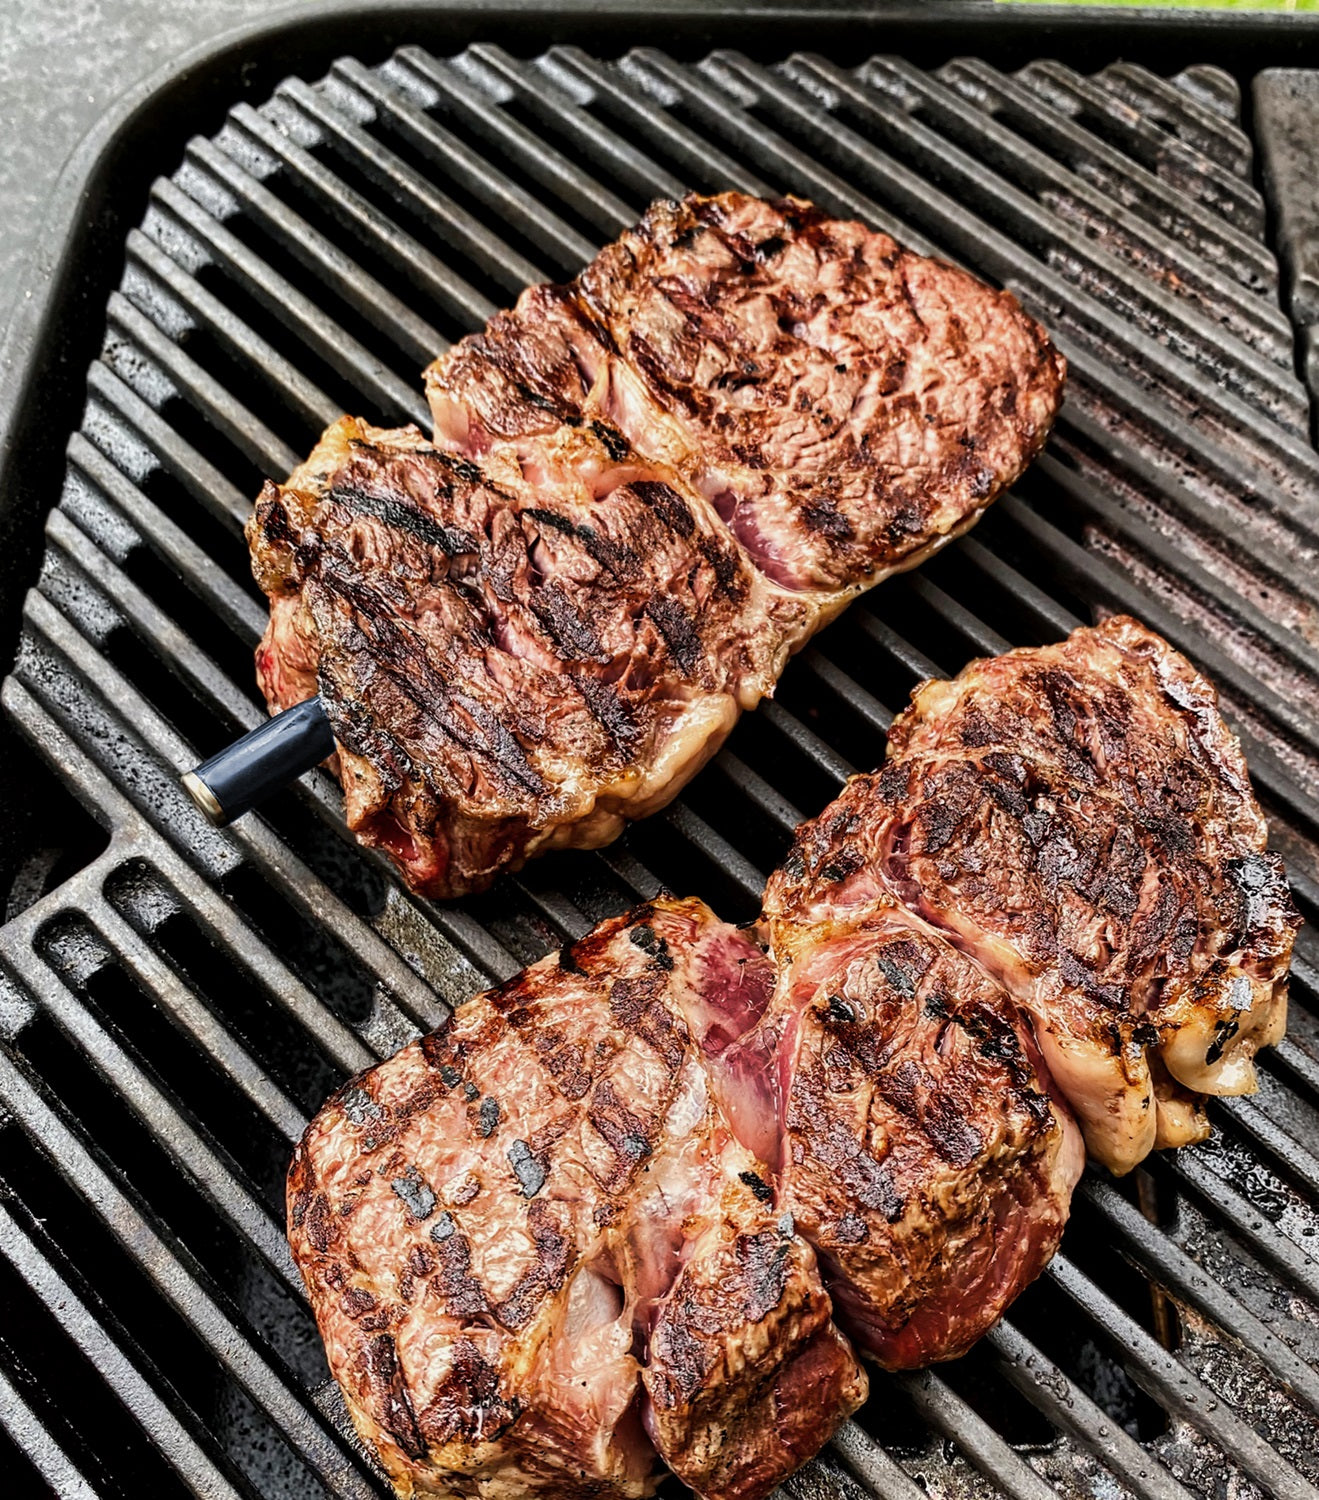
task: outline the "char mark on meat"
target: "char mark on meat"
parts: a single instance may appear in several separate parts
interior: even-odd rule
[[[534,854],[560,847],[596,848],[666,803],[718,748],[739,715],[772,690],[788,656],[862,589],[917,561],[967,528],[1040,449],[1060,399],[1064,363],[1010,295],[792,199],[771,203],[732,194],[660,203],[566,287],[534,287],[427,371],[436,440],[409,429],[385,433],[344,417],[283,486],[266,486],[248,528],[255,574],[271,600],[271,623],[258,649],[258,678],[273,711],[320,692],[333,728],[350,827],[396,862],[411,888],[434,897],[474,892]]]
[[[447,1025],[351,1082],[312,1121],[289,1173],[289,1236],[336,1374],[356,1423],[402,1493],[528,1492],[563,1500],[584,1494],[642,1497],[656,1489],[661,1460],[711,1500],[761,1500],[818,1448],[865,1396],[865,1374],[836,1326],[814,1253],[773,1205],[772,1170],[740,1141],[720,1105],[701,1042],[717,1008],[724,1052],[762,1011],[737,1004],[728,976],[766,965],[758,945],[694,901],[660,901],[602,925],[575,945],[568,965],[554,955],[459,1010]],[[588,1087],[564,1087],[565,1076],[589,1071]]]
[[[890,730],[888,766],[852,782],[835,807],[800,831],[790,866],[771,880],[766,902],[772,921],[852,920],[870,904],[898,901],[928,928],[938,930],[1006,987],[1031,1021],[1052,1077],[1079,1117],[1090,1153],[1115,1172],[1130,1170],[1150,1149],[1202,1139],[1209,1129],[1199,1096],[1252,1091],[1255,1051],[1280,1039],[1285,1026],[1287,974],[1297,917],[1236,741],[1219,716],[1214,689],[1167,643],[1129,618],[1117,617],[1059,643],[973,663],[951,682],[926,683]],[[839,884],[829,872],[841,859],[853,872]]]

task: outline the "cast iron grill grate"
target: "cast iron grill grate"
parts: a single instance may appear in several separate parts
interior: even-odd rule
[[[1129,608],[1190,653],[1221,685],[1308,916],[1319,908],[1318,463],[1233,81],[1206,67],[1165,79],[1126,64],[1087,77],[1047,62],[1007,75],[973,60],[925,73],[891,57],[847,69],[804,55],[768,68],[726,52],[689,66],[647,49],[610,63],[567,48],[527,62],[479,45],[448,60],[408,48],[376,70],[345,59],[319,85],[288,81],[261,110],[239,105],[214,140],[194,139],[129,244],[35,588],[5,709],[109,834],[105,852],[0,928],[0,1446],[18,1483],[64,1495],[374,1496],[386,1491],[353,1440],[282,1239],[282,1172],[293,1140],[326,1093],[475,991],[664,884],[746,915],[796,823],[882,754],[884,732],[915,682],[1011,645],[1053,639],[1098,612]],[[176,773],[260,719],[249,654],[265,620],[239,531],[263,474],[283,475],[339,411],[425,424],[419,367],[534,280],[568,275],[655,197],[690,188],[801,193],[1008,285],[1055,331],[1074,371],[1066,408],[1046,456],[970,537],[862,602],[791,666],[780,689],[675,806],[598,855],[556,855],[481,898],[445,908],[411,899],[341,831],[337,788],[320,772],[263,816],[212,831],[179,788]],[[966,1361],[907,1378],[877,1377],[871,1404],[789,1488],[795,1495],[1094,1496],[1319,1496],[1319,1053],[1316,946],[1307,928],[1298,942],[1293,1025],[1253,1100],[1215,1105],[1216,1136],[1117,1187],[1091,1174],[1059,1259]]]

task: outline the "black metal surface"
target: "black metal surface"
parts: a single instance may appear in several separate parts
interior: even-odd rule
[[[293,1139],[329,1089],[472,994],[663,883],[745,915],[798,820],[882,754],[884,732],[915,682],[1011,644],[1048,640],[1104,609],[1131,609],[1185,650],[1220,682],[1308,916],[1316,915],[1319,824],[1319,464],[1233,78],[1199,66],[1167,79],[1141,68],[952,62],[931,72],[889,56],[850,66],[800,54],[777,64],[723,51],[695,63],[647,48],[612,63],[571,47],[529,61],[483,44],[448,59],[410,48],[379,68],[343,60],[321,84],[286,82],[261,109],[238,105],[216,138],[189,141],[181,170],[156,183],[108,316],[4,706],[109,838],[92,860],[0,928],[0,1415],[15,1476],[61,1494],[380,1495],[327,1374],[281,1233],[281,1175]],[[177,773],[261,719],[249,654],[264,620],[239,531],[263,474],[284,474],[342,408],[382,421],[424,420],[419,366],[534,279],[569,273],[656,195],[689,187],[801,192],[1010,285],[1055,331],[1074,369],[1067,407],[1046,456],[968,539],[859,604],[808,650],[679,803],[598,855],[554,856],[479,899],[444,907],[414,900],[342,832],[337,788],[319,771],[264,814],[212,830],[179,787]],[[932,1373],[875,1380],[876,1398],[789,1490],[804,1495],[1202,1496],[1319,1494],[1319,1074],[1315,942],[1299,940],[1293,1022],[1254,1099],[1215,1105],[1216,1136],[1116,1188],[1096,1174],[1084,1185],[1060,1258],[971,1357]]]
[[[257,807],[334,753],[333,731],[319,698],[313,697],[262,723],[185,774],[181,780],[194,801],[211,822],[221,827]]]

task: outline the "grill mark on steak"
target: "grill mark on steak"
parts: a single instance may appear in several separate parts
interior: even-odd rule
[[[616,1161],[604,1184],[612,1191],[619,1191],[632,1177],[645,1159],[651,1156],[656,1129],[655,1122],[647,1120],[630,1110],[619,1097],[612,1083],[607,1079],[595,1084],[588,1106],[587,1116],[592,1126],[612,1149]]]
[[[368,1340],[363,1349],[364,1383],[373,1396],[379,1412],[381,1424],[406,1455],[414,1460],[424,1458],[426,1450],[398,1360],[394,1339],[388,1334],[380,1334]]]
[[[452,1232],[436,1242],[436,1270],[431,1284],[434,1294],[442,1298],[451,1317],[462,1319],[475,1318],[491,1310],[485,1289],[471,1273],[471,1247],[469,1239],[459,1232]]]
[[[660,597],[647,600],[644,609],[646,615],[654,624],[683,672],[690,673],[695,671],[699,658],[701,647],[700,637],[691,617],[676,600]]]
[[[335,600],[343,601],[353,611],[362,635],[361,652],[371,659],[367,677],[381,671],[413,705],[430,730],[470,752],[479,753],[491,768],[535,794],[548,790],[542,777],[531,767],[520,744],[506,726],[472,696],[450,688],[431,665],[414,632],[396,621],[380,590],[365,584],[351,559],[340,548],[321,545],[315,581]],[[363,707],[344,698],[333,678],[321,671],[322,697],[341,741],[349,737],[338,732],[345,726],[355,727]],[[415,772],[411,759],[390,735],[391,750],[404,762],[405,775]],[[424,767],[417,774],[426,779]]]
[[[864,1149],[835,1119],[831,1110],[822,1072],[817,1069],[798,1071],[788,1115],[788,1127],[799,1131],[808,1140],[815,1155],[842,1185],[848,1198],[862,1208],[878,1213],[890,1224],[902,1217],[904,1204],[885,1165]]]
[[[663,522],[668,528],[679,536],[690,537],[696,532],[696,521],[689,506],[669,484],[656,480],[633,480],[629,487]]]
[[[772,1231],[753,1235],[738,1235],[731,1250],[734,1258],[732,1275],[720,1279],[720,1295],[726,1306],[721,1309],[694,1295],[680,1295],[664,1314],[653,1336],[654,1355],[664,1370],[664,1378],[650,1386],[657,1404],[668,1410],[693,1397],[725,1351],[716,1335],[735,1320],[761,1323],[782,1301],[788,1278],[791,1242]]]
[[[536,1247],[536,1261],[518,1279],[509,1293],[494,1309],[499,1321],[508,1329],[519,1330],[528,1323],[543,1301],[565,1283],[572,1261],[570,1242],[556,1222],[551,1208],[541,1201],[529,1203],[527,1217]]]
[[[331,485],[326,494],[327,503],[342,505],[353,513],[370,515],[382,521],[392,529],[401,530],[452,558],[476,554],[480,548],[477,540],[470,533],[440,524],[414,504],[408,504],[401,495],[377,495],[357,486],[338,483]]]
[[[609,658],[590,623],[575,610],[561,587],[553,580],[547,580],[540,587],[530,605],[537,618],[567,659],[579,661],[608,662]],[[585,674],[574,680],[578,690],[584,691]]]
[[[457,1439],[470,1446],[496,1442],[517,1420],[522,1407],[516,1397],[507,1399],[501,1394],[498,1370],[482,1358],[476,1343],[468,1338],[460,1338],[454,1343],[452,1367],[440,1383],[435,1394],[420,1415],[418,1426],[428,1442],[442,1447]]]

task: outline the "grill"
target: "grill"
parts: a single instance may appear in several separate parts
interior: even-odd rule
[[[112,297],[3,704],[12,723],[53,769],[37,842],[15,879],[0,940],[0,1447],[15,1494],[380,1497],[388,1491],[353,1436],[282,1239],[282,1170],[307,1116],[345,1076],[393,1050],[469,995],[664,885],[748,916],[794,825],[882,755],[885,731],[915,682],[1012,645],[1050,640],[1104,611],[1131,610],[1187,652],[1219,682],[1307,916],[1319,910],[1319,464],[1237,80],[1195,60],[1170,79],[1125,62],[1091,73],[1044,61],[1009,72],[972,60],[924,70],[894,56],[847,67],[805,54],[760,62],[723,50],[693,62],[643,48],[612,62],[568,46],[528,60],[480,42],[450,58],[409,47],[376,68],[345,58],[319,82],[285,81],[259,109],[241,103],[154,188]],[[283,475],[339,411],[426,424],[417,370],[532,281],[567,276],[658,196],[690,188],[800,193],[1008,286],[1054,331],[1074,374],[1048,453],[968,538],[859,603],[806,653],[679,802],[600,854],[558,855],[460,905],[417,902],[342,831],[337,785],[318,771],[266,811],[221,832],[204,824],[177,774],[262,719],[249,657],[265,618],[239,533],[263,474]],[[1088,1174],[1062,1252],[1002,1325],[962,1362],[908,1377],[875,1376],[872,1401],[786,1490],[794,1497],[1286,1497],[1319,1496],[1319,954],[1311,927],[1297,941],[1291,1032],[1265,1062],[1258,1096],[1214,1104],[1215,1136],[1116,1183]],[[1265,79],[1254,98],[1261,121],[1276,102]]]

